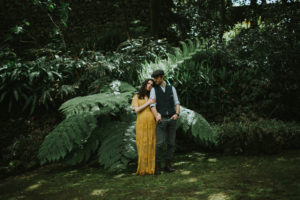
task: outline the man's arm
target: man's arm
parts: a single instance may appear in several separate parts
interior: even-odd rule
[[[174,103],[176,111],[176,115],[175,113],[171,118],[175,120],[177,120],[179,116],[180,112],[180,102],[179,102],[177,93],[175,88],[172,86],[173,96]]]
[[[155,106],[151,107],[151,110],[154,116],[155,116],[156,122],[160,122],[161,120],[161,114],[157,112],[157,110]]]
[[[155,103],[155,100],[151,99],[149,99],[146,103],[139,107],[134,107],[135,112],[137,113],[143,110],[151,104]]]
[[[176,104],[176,113],[179,114],[180,114],[180,104]]]

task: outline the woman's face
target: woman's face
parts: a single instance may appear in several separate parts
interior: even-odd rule
[[[153,85],[153,81],[151,80],[149,80],[146,86],[146,90],[149,91],[152,89]]]

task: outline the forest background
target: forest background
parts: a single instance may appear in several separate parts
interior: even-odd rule
[[[37,167],[42,163],[65,160],[72,164],[91,162],[95,160],[111,170],[120,170],[119,161],[112,161],[103,157],[103,152],[110,152],[109,145],[115,139],[105,140],[107,136],[99,134],[99,140],[94,140],[96,127],[104,129],[111,124],[118,124],[112,127],[123,130],[120,143],[128,141],[126,134],[127,127],[125,117],[118,117],[130,102],[134,89],[138,87],[151,66],[164,68],[168,72],[167,80],[176,87],[182,105],[187,108],[202,115],[209,123],[216,136],[212,145],[203,145],[206,138],[191,130],[191,138],[181,133],[187,130],[185,126],[178,131],[181,138],[177,151],[206,150],[232,154],[247,154],[276,153],[282,150],[299,148],[300,141],[299,122],[300,105],[299,34],[300,2],[283,0],[274,2],[241,1],[238,3],[225,0],[163,0],[115,0],[111,1],[97,0],[66,1],[44,0],[8,1],[0,0],[0,39],[0,96],[1,118],[0,122],[1,152],[0,164],[2,177]],[[44,139],[62,123],[71,123],[60,127],[80,125],[82,129],[89,130],[89,134],[82,136],[81,132],[61,152],[53,152],[53,157],[46,157],[41,149]],[[82,113],[90,112],[93,108],[72,109],[81,114],[81,118],[70,118],[70,112],[61,107],[62,103],[80,96],[83,102],[93,95],[101,95],[91,100],[93,105],[109,108],[95,117],[87,116],[82,119]],[[109,98],[105,99],[101,94],[109,95],[115,92],[121,93],[121,100],[111,104]],[[118,157],[125,164],[130,163],[135,156],[127,154],[130,150],[118,150],[126,155]],[[114,84],[125,83],[125,89],[114,90]],[[53,143],[58,143],[58,137],[53,139]],[[71,138],[71,130],[65,136]],[[91,145],[91,140],[98,141]]]

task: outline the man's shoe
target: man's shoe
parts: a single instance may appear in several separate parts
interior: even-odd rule
[[[160,163],[156,163],[155,166],[155,175],[160,175],[161,173],[161,167]]]
[[[170,173],[176,171],[174,170],[176,169],[172,168],[171,163],[172,162],[168,161],[166,163],[165,169],[164,167],[164,171],[169,172]]]

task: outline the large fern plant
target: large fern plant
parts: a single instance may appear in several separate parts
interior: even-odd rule
[[[98,94],[74,98],[64,103],[59,109],[66,115],[66,119],[61,122],[45,139],[39,150],[39,158],[42,165],[48,162],[54,162],[61,161],[67,164],[74,165],[86,162],[98,151],[99,163],[104,165],[107,168],[117,168],[114,161],[125,160],[119,148],[123,149],[132,150],[123,154],[132,160],[132,155],[136,155],[135,149],[128,147],[129,141],[133,142],[128,135],[128,130],[131,130],[129,124],[134,123],[135,119],[128,108],[129,102],[133,95],[135,90],[133,87],[126,83],[116,81],[111,84],[112,89],[105,93]],[[118,136],[115,142],[119,142],[117,146],[112,145],[112,136]],[[110,152],[114,155],[119,155],[119,157],[111,156],[115,160],[111,161],[107,158]],[[104,149],[107,143],[112,147],[109,152]],[[121,147],[122,141],[125,144]],[[114,154],[114,151],[119,152]],[[130,131],[133,133],[136,131]]]
[[[39,151],[39,157],[42,165],[49,162],[62,162],[72,165],[83,163],[93,160],[104,166],[108,170],[113,171],[125,169],[129,163],[137,158],[137,154],[135,142],[135,116],[129,108],[129,104],[135,90],[131,85],[119,81],[115,81],[110,84],[109,92],[74,98],[64,103],[59,109],[66,117],[45,139]],[[186,134],[192,137],[197,144],[206,147],[217,144],[217,136],[206,120],[199,114],[181,106],[181,115],[177,124],[177,128],[180,128]],[[160,68],[171,74],[178,64],[182,64],[185,60],[189,60],[195,53],[203,48],[203,46],[198,39],[195,44],[189,40],[188,44],[182,43],[184,50],[175,49],[175,55],[169,54],[166,60],[158,60],[154,63],[146,63],[143,67],[143,71],[140,76],[140,81],[150,76],[153,70]]]

